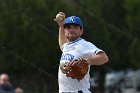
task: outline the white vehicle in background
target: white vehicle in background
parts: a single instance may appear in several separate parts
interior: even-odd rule
[[[140,93],[140,69],[136,70],[133,70],[129,69],[125,71],[114,71],[107,73],[106,72],[105,79],[105,93]],[[99,73],[95,73],[94,77],[92,78],[91,79],[91,86],[95,88],[91,90],[94,90],[93,93],[99,93],[98,90],[99,85],[98,84],[98,79],[99,81],[98,77]]]
[[[129,69],[125,71],[111,72],[106,74],[105,81],[105,91],[106,89],[105,93],[140,93],[140,69],[135,71],[130,69]]]
[[[138,71],[137,69],[135,73],[136,75],[136,82],[137,86],[136,89],[137,93],[140,93],[140,69],[138,69]]]
[[[123,93],[137,93],[136,90],[137,85],[136,84],[136,76],[135,71],[128,69],[126,72],[123,85]]]
[[[122,93],[122,89],[121,88],[124,76],[124,72],[122,71],[118,71],[120,72],[111,72],[106,74],[105,81],[105,93]]]

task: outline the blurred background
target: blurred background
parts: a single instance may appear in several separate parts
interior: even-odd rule
[[[53,20],[58,12],[62,11],[65,12],[67,17],[73,15],[79,16],[82,20],[84,25],[84,33],[82,37],[89,41],[93,43],[98,47],[104,50],[109,57],[110,61],[106,64],[101,66],[92,66],[90,74],[91,76],[91,91],[94,93],[140,93],[140,44],[139,40],[140,30],[140,0],[76,0],[18,0],[0,0],[0,74],[5,73],[9,76],[10,82],[14,89],[19,87],[26,93],[58,93],[58,82],[57,77],[59,62],[61,56],[61,52],[58,45],[58,28],[57,24]]]

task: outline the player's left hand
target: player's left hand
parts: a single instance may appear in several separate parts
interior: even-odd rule
[[[60,68],[62,72],[62,73],[66,74],[67,77],[71,77],[73,79],[78,79],[78,81],[84,78],[84,77],[88,71],[88,65],[89,65],[86,60],[85,60],[81,58],[80,58],[78,59],[77,59],[73,61],[60,66]]]

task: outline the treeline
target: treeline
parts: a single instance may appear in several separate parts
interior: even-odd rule
[[[139,37],[140,33],[139,29],[140,23],[140,1],[138,0],[85,0],[87,1],[81,0],[80,1],[74,0],[55,0],[57,1],[49,0],[16,0],[12,1],[8,0],[0,0],[0,72],[6,72],[12,75],[16,75],[20,72],[20,76],[26,75],[26,73],[31,74],[32,78],[32,73],[36,73],[36,75],[41,75],[46,76],[49,81],[48,76],[56,78],[57,76],[57,71],[61,54],[58,44],[58,26],[53,20],[58,12],[61,11],[65,12],[67,16],[75,15],[80,17],[83,21],[84,27],[84,33],[83,38],[84,38],[92,42],[97,46],[105,51],[109,57],[110,61],[106,65],[112,69],[118,70],[130,68],[136,69],[140,67],[140,56],[139,58],[140,48]],[[13,76],[13,79],[16,80],[17,79]],[[17,81],[15,85],[19,83]],[[35,86],[36,82],[33,83]],[[26,85],[20,83],[24,86]],[[37,91],[36,93],[41,93]],[[45,93],[45,89],[43,93]]]

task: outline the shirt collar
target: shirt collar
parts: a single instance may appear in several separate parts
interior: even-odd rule
[[[79,38],[73,41],[68,43],[67,45],[69,45],[81,40],[83,39],[81,38]]]

